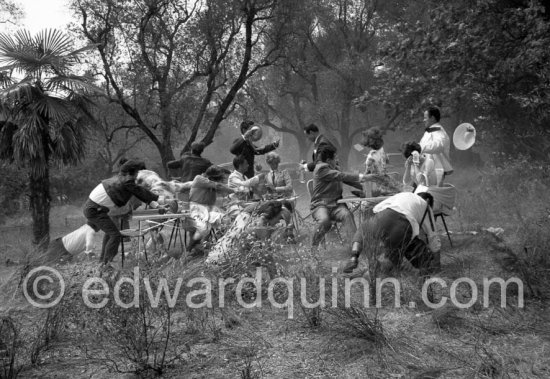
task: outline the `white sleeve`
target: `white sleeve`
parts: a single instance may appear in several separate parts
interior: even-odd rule
[[[422,153],[435,154],[444,152],[446,139],[447,139],[446,133],[441,130],[430,133],[421,140],[420,143],[422,149]]]

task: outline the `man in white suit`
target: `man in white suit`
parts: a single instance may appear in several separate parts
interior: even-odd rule
[[[449,175],[453,172],[453,168],[450,162],[450,138],[439,122],[440,120],[440,110],[436,107],[429,107],[424,113],[424,123],[426,127],[425,132],[420,142],[422,153],[431,155],[435,162],[436,171],[444,171],[440,178],[438,178],[438,186],[442,186],[445,176]]]

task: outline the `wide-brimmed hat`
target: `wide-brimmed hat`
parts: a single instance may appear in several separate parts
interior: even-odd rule
[[[252,139],[255,141],[257,141],[261,139],[263,135],[263,133],[262,129],[258,126],[254,126],[248,131],[253,134],[254,138]]]
[[[466,150],[473,146],[475,142],[476,135],[476,131],[472,124],[466,123],[461,123],[455,130],[453,136],[453,143],[457,150]]]

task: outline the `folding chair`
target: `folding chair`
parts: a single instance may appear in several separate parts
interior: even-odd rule
[[[451,246],[453,246],[447,224],[445,220],[445,216],[451,216],[457,197],[457,190],[452,184],[446,183],[441,187],[428,187],[427,192],[433,196],[434,200],[434,207],[433,212],[435,221],[437,222],[438,216],[442,220],[444,228]]]

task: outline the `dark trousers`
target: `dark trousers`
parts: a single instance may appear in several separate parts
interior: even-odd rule
[[[411,240],[412,234],[412,228],[410,223],[404,215],[391,209],[385,209],[363,223],[354,236],[353,241],[360,243],[360,251],[369,248],[369,245],[382,241],[386,250],[386,256],[396,267],[400,264],[403,257],[407,258],[414,267],[419,268],[426,266],[430,261],[432,256],[424,241],[416,237]]]
[[[332,205],[325,205],[316,207],[313,211],[312,216],[318,225],[312,239],[312,246],[317,247],[326,233],[331,229],[333,221],[342,222],[345,235],[346,235],[345,240],[349,240],[349,238],[353,236],[356,231],[356,226],[353,214],[352,213],[345,204],[336,204]]]
[[[100,261],[105,264],[111,262],[118,252],[118,249],[121,242],[122,236],[117,226],[108,214],[109,208],[99,205],[88,198],[85,204],[84,209],[84,214],[87,219],[87,223],[95,229],[98,230],[102,230],[105,234],[103,240]]]

